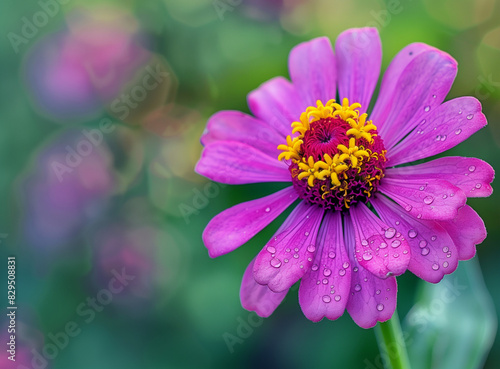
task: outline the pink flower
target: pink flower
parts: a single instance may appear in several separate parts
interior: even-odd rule
[[[328,38],[319,38],[300,44],[291,51],[289,58],[291,82],[281,77],[273,78],[248,95],[248,105],[255,117],[234,111],[218,112],[210,118],[201,140],[205,147],[196,168],[197,172],[215,181],[231,184],[243,184],[261,182],[291,182],[291,186],[263,198],[236,205],[213,218],[204,231],[203,240],[212,258],[230,252],[249,240],[299,198],[299,203],[272,238],[251,263],[244,274],[240,295],[243,307],[265,317],[269,316],[282,301],[290,287],[300,279],[299,302],[306,317],[313,321],[339,318],[346,309],[359,326],[366,328],[391,318],[396,306],[397,286],[395,277],[408,269],[423,280],[436,283],[457,268],[458,261],[473,258],[476,246],[484,240],[486,232],[482,219],[466,203],[467,197],[486,197],[492,193],[493,168],[476,158],[445,157],[410,166],[406,164],[436,155],[458,144],[487,124],[479,102],[474,97],[461,97],[443,103],[457,73],[457,62],[446,53],[421,43],[410,44],[398,53],[387,69],[373,110],[367,114],[381,65],[381,44],[376,28],[349,29],[337,38],[334,53]]]

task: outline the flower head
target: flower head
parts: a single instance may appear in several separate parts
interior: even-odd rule
[[[328,38],[318,38],[297,46],[290,52],[289,67],[291,82],[281,77],[271,79],[249,94],[248,103],[254,117],[236,111],[223,111],[211,116],[201,140],[205,147],[196,168],[197,172],[215,181],[231,184],[266,182],[291,182],[291,186],[263,198],[240,204],[224,211],[211,220],[202,237],[212,258],[227,253],[248,241],[299,198],[299,203],[245,271],[240,292],[243,307],[268,317],[281,302],[290,287],[300,280],[299,301],[305,316],[314,321],[338,318],[347,310],[358,325],[368,328],[391,317],[396,307],[397,286],[395,277],[409,270],[424,280],[435,283],[456,269],[458,261],[473,258],[476,246],[484,240],[486,232],[482,219],[466,203],[467,197],[486,197],[492,193],[493,168],[476,158],[445,157],[414,165],[409,163],[439,154],[456,145],[487,124],[478,101],[471,97],[457,98],[443,103],[457,73],[457,62],[446,53],[421,43],[410,44],[400,51],[388,67],[372,111],[368,111],[381,66],[381,45],[377,30],[372,28],[349,29],[338,37],[334,52]]]

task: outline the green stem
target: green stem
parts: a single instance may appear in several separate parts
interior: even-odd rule
[[[385,363],[386,369],[411,369],[405,344],[397,311],[395,311],[391,319],[385,322],[379,323],[375,326],[375,333],[381,355],[389,359],[384,361]]]

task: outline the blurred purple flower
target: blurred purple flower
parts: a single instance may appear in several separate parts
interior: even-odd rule
[[[24,67],[25,83],[35,106],[41,113],[57,121],[67,122],[80,121],[94,117],[101,113],[105,104],[118,95],[121,89],[150,56],[149,52],[139,45],[136,23],[132,16],[120,10],[111,8],[96,8],[88,10],[74,10],[67,19],[68,28],[50,35],[38,42],[27,54]]]

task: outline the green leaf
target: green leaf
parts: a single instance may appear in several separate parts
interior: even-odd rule
[[[497,327],[497,319],[491,297],[485,286],[477,258],[470,261],[461,262],[458,269],[452,274],[446,276],[439,284],[424,283],[418,301],[409,312],[404,323],[408,352],[413,369],[464,369],[481,368],[493,343]]]

